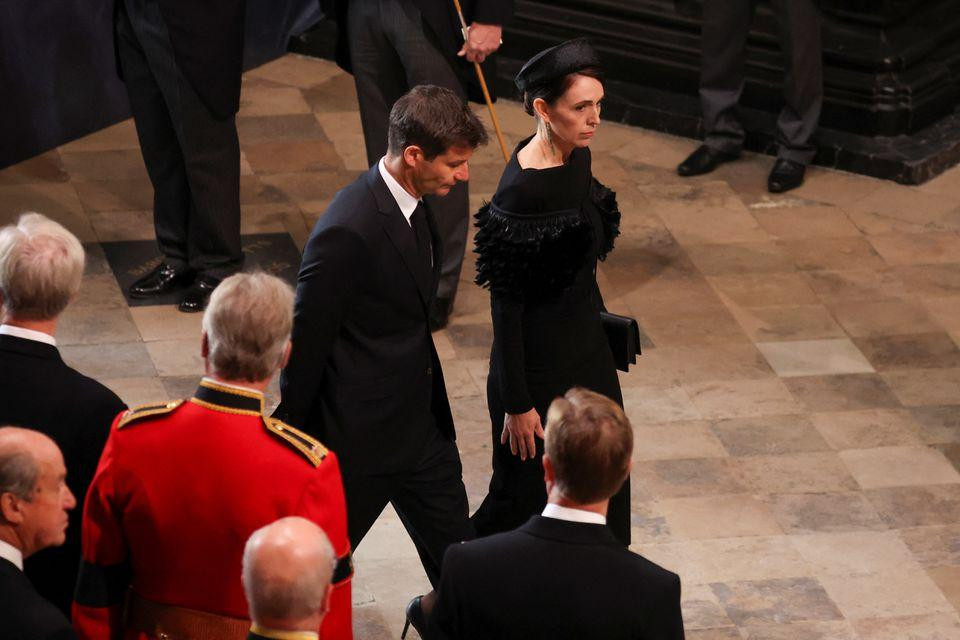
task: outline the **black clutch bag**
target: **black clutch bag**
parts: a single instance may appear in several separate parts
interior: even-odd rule
[[[633,318],[604,311],[600,313],[603,327],[606,333],[617,369],[627,372],[630,364],[636,364],[636,357],[641,354],[639,327],[637,321]]]

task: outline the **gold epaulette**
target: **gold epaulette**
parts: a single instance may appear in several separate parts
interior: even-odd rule
[[[122,415],[117,424],[117,430],[137,420],[148,417],[166,414],[171,412],[183,404],[184,400],[144,404],[128,410]]]
[[[328,449],[316,439],[301,431],[273,417],[263,416],[264,424],[268,430],[290,444],[308,459],[315,467],[319,467],[328,453]]]

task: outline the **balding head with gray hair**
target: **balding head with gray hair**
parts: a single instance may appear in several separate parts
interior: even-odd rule
[[[261,272],[236,274],[222,281],[212,294],[203,318],[203,328],[206,344],[205,355],[210,373],[224,380],[256,382],[268,379],[284,364],[293,321],[293,292],[290,286],[281,279]]]
[[[44,321],[56,319],[79,290],[84,268],[85,256],[82,246],[76,237],[60,224],[38,213],[23,213],[15,225],[9,225],[0,229],[0,292],[5,320]]]
[[[243,555],[242,580],[253,622],[272,629],[316,631],[327,608],[336,558],[334,550],[324,531],[316,524],[302,517],[293,516],[280,519],[254,532],[247,541]]]

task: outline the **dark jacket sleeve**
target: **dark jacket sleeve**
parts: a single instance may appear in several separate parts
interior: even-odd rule
[[[521,298],[491,291],[491,304],[494,341],[497,346],[497,355],[492,365],[497,367],[500,394],[505,411],[510,414],[523,414],[535,406],[527,386],[525,371],[525,356],[524,352],[522,320],[524,304]]]
[[[356,232],[344,226],[330,226],[312,236],[308,242],[298,280],[292,336],[293,345],[290,359],[280,378],[281,402],[275,415],[287,423],[299,428],[304,426],[323,380],[325,365],[338,335],[345,312],[351,304],[364,263],[365,245]]]
[[[644,638],[663,640],[684,640],[685,636],[681,608],[681,586],[680,577],[670,572],[669,581],[665,583],[664,588],[658,591],[649,609],[649,621]]]
[[[482,24],[499,25],[506,25],[510,20],[513,13],[513,0],[476,0],[471,17],[471,20]]]
[[[463,603],[458,592],[458,579],[463,581],[463,576],[458,576],[459,571],[460,549],[459,545],[452,545],[447,548],[444,556],[440,581],[437,591],[437,601],[434,611],[429,620],[429,632],[427,637],[437,640],[452,640],[463,637],[461,629],[464,622],[461,618],[460,613]]]

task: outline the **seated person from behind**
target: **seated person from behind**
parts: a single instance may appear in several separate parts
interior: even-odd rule
[[[548,410],[543,463],[548,503],[541,515],[536,515],[517,530],[450,547],[445,555],[436,608],[431,620],[432,639],[532,639],[681,640],[684,636],[680,605],[680,577],[625,549],[605,524],[609,499],[619,488],[630,470],[633,436],[629,422],[618,404],[599,394],[576,387],[554,401]]]
[[[65,364],[59,353],[55,337],[59,317],[80,289],[85,260],[83,247],[76,237],[61,225],[39,214],[27,213],[20,216],[17,222],[0,229],[0,303],[3,307],[0,328],[0,424],[16,425],[40,431],[53,439],[61,449],[72,488],[81,507],[95,470],[112,421],[126,407],[116,394],[98,382],[81,374]],[[41,595],[69,615],[80,557],[81,509],[76,509],[69,515],[70,521],[65,544],[33,555],[25,564],[26,575]]]
[[[247,640],[287,640],[294,637],[298,640],[316,639],[321,620],[329,608],[332,578],[336,562],[336,556],[329,540],[321,528],[309,520],[296,516],[282,518],[254,532],[247,541],[243,557],[242,580],[253,624]]]
[[[69,622],[59,610],[37,592],[23,572],[23,560],[42,548],[63,545],[68,522],[67,512],[77,504],[65,482],[66,472],[62,455],[52,439],[36,431],[14,427],[0,427],[0,636],[8,640],[31,640],[66,639],[75,637]]]

